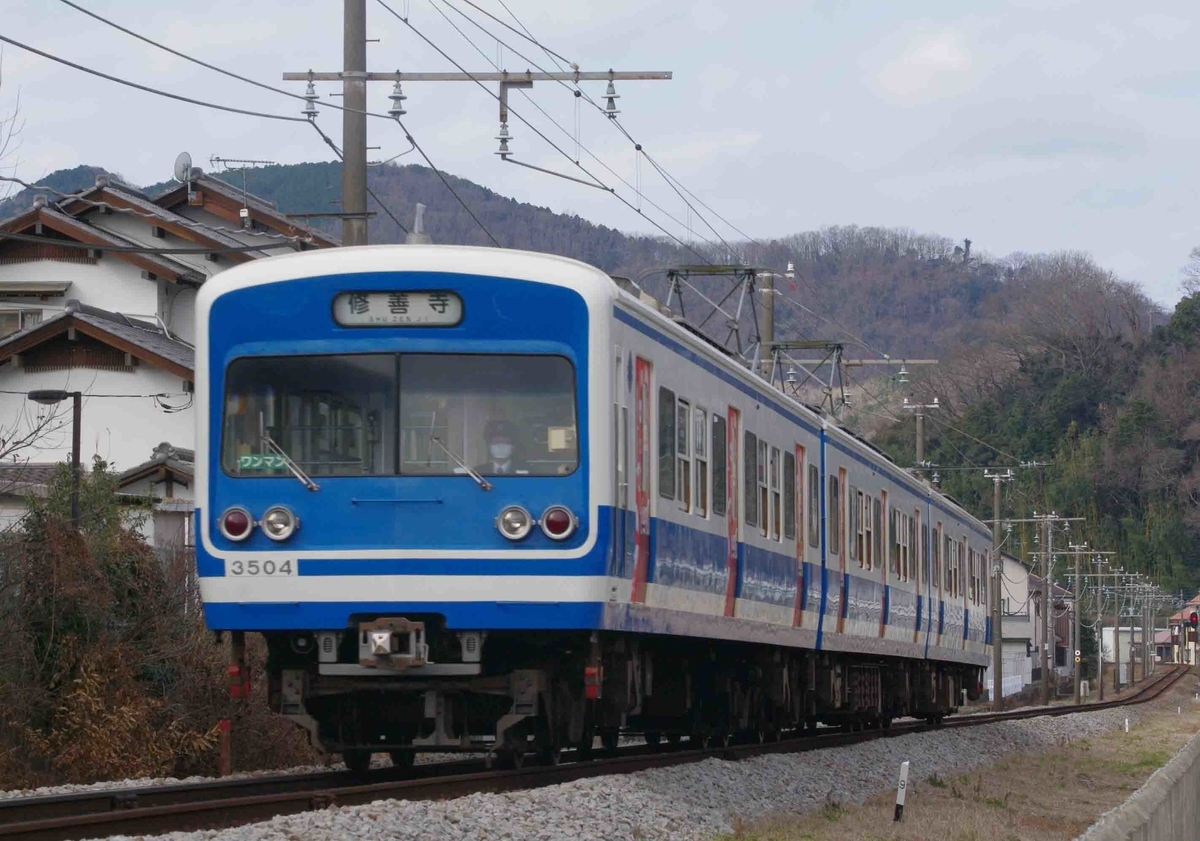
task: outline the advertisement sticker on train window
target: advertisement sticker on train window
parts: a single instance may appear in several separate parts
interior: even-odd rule
[[[227,577],[290,577],[296,575],[297,561],[289,558],[284,560],[264,559],[225,559],[225,573]]]
[[[445,291],[404,291],[376,292],[342,292],[334,299],[333,310],[335,320],[340,326],[355,327],[376,327],[399,326],[425,327],[454,326],[461,322],[463,313],[462,299],[456,293]]]
[[[281,456],[265,454],[241,455],[238,461],[239,469],[243,471],[266,470],[281,469],[286,467],[286,462]]]

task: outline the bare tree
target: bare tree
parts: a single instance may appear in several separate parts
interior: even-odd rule
[[[1193,247],[1189,255],[1189,260],[1183,269],[1184,278],[1180,286],[1186,295],[1194,295],[1200,292],[1200,246]]]
[[[0,175],[15,176],[19,163],[18,152],[20,144],[20,136],[25,124],[20,115],[20,93],[18,89],[11,108],[0,111]],[[0,203],[8,198],[15,187],[11,181],[0,182]],[[3,92],[3,51],[0,49],[0,92]]]

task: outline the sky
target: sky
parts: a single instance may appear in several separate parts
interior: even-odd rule
[[[616,126],[585,101],[580,106],[565,85],[540,81],[528,94],[511,94],[513,158],[566,175],[588,179],[574,163],[577,140],[581,164],[635,208],[605,191],[502,162],[496,154],[497,100],[474,83],[406,83],[405,125],[437,167],[509,196],[630,232],[660,233],[654,221],[679,238],[727,239],[771,238],[830,225],[901,227],[973,242],[973,251],[996,255],[1082,250],[1165,305],[1179,300],[1180,269],[1200,239],[1200,5],[1194,1],[1012,0],[1008,2],[747,0],[743,2],[628,0],[503,0],[540,43],[588,70],[672,70],[673,80],[618,82],[620,122],[645,153],[703,203],[692,211]],[[4,46],[0,115],[19,105],[24,127],[18,154],[6,162],[28,181],[79,163],[105,167],[140,185],[165,180],[181,150],[209,172],[211,156],[291,163],[332,158],[320,136],[301,123],[223,113],[138,92],[9,47]],[[185,3],[173,0],[76,0],[79,4],[153,39],[248,77],[303,94],[304,83],[280,81],[284,71],[337,71],[342,65],[342,4],[336,0]],[[120,33],[55,0],[0,0],[1,34],[91,68],[193,98],[285,116],[297,116],[303,103],[214,74]],[[470,71],[553,68],[546,52],[479,14],[464,0],[386,0],[411,29],[375,0],[367,2],[369,70],[444,71],[456,68],[412,31],[418,31]],[[369,119],[371,159],[388,158],[409,148],[398,125]],[[342,114],[324,108],[317,123],[340,144]],[[369,109],[386,112],[391,84],[370,84]],[[500,0],[473,1],[520,30]],[[338,83],[317,83],[324,101],[337,103]],[[604,82],[583,83],[588,95],[602,104]],[[467,13],[507,43],[502,46],[459,13]],[[475,42],[478,51],[440,15],[441,11]],[[559,145],[555,151],[521,117]],[[414,151],[397,162],[421,162]]]

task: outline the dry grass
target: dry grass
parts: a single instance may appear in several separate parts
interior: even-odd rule
[[[882,794],[859,807],[828,803],[820,809],[797,816],[780,816],[737,827],[724,841],[829,841],[848,838],[884,841],[922,841],[935,838],[956,841],[1040,841],[1075,838],[1105,812],[1121,803],[1200,729],[1200,705],[1193,700],[1195,678],[1185,677],[1177,689],[1142,709],[1142,721],[1127,734],[1120,730],[1091,740],[1058,747],[1042,755],[1009,756],[993,767],[942,779],[935,776],[910,784],[902,823],[893,823],[895,790]]]

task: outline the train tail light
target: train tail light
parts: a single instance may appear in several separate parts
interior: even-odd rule
[[[526,537],[533,528],[533,521],[528,511],[519,505],[513,505],[505,508],[496,519],[496,526],[503,536],[512,541],[517,541]]]
[[[601,693],[602,673],[601,668],[597,666],[586,666],[584,670],[584,682],[585,698],[591,700],[595,700],[599,698]]]
[[[278,541],[286,540],[295,532],[299,525],[299,520],[291,510],[284,506],[273,506],[267,510],[263,516],[260,524],[265,534],[273,540]]]
[[[546,509],[540,520],[541,527],[546,536],[557,541],[565,540],[575,531],[578,521],[574,514],[564,506],[554,505]]]
[[[249,537],[253,528],[254,521],[248,510],[239,506],[235,506],[225,510],[218,519],[218,527],[221,534],[228,540],[239,542]]]

